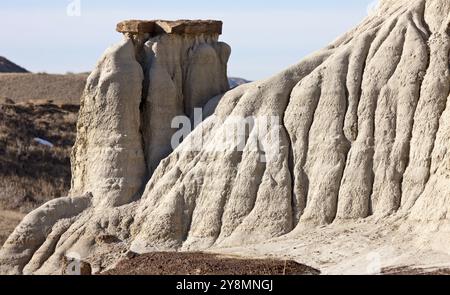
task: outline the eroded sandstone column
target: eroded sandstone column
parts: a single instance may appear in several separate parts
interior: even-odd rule
[[[88,192],[92,193],[94,206],[105,207],[112,207],[124,205],[135,199],[162,159],[172,152],[171,139],[176,130],[171,127],[172,120],[177,116],[192,117],[194,108],[203,106],[212,98],[228,90],[227,63],[231,49],[226,43],[217,42],[222,30],[222,21],[143,21],[133,20],[122,22],[117,25],[117,30],[125,35],[123,41],[107,50],[88,79],[86,89],[81,101],[81,107],[78,125],[77,138],[72,157],[72,195],[81,195]]]
[[[124,40],[108,49],[98,63],[95,69],[88,78],[87,85],[81,101],[81,106],[77,129],[77,138],[72,154],[72,195],[81,195],[87,192],[92,192],[94,206],[104,207],[119,206],[130,202],[134,195],[139,192],[145,180],[146,168],[142,146],[142,138],[140,132],[140,113],[139,108],[141,101],[142,85],[144,78],[142,68],[136,60],[133,42],[130,38],[124,38]]]
[[[118,31],[132,37],[135,42],[138,57],[144,69],[145,78],[141,108],[142,112],[142,131],[148,170],[150,175],[156,168],[161,160],[170,154],[172,150],[171,143],[172,136],[176,130],[170,127],[174,116],[186,116],[192,119],[194,108],[201,108],[212,98],[229,90],[227,75],[227,64],[231,51],[230,47],[226,44],[217,40],[222,32],[222,21],[190,21],[186,20],[174,21],[139,21],[133,20],[119,23],[117,27]],[[149,39],[143,44],[143,38]]]

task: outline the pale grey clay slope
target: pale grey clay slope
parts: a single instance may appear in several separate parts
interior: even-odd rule
[[[288,237],[302,243],[306,233],[320,245],[336,239],[342,230],[328,236],[322,234],[351,225],[352,229],[365,226],[378,233],[372,242],[374,248],[385,235],[402,236],[414,232],[425,239],[439,236],[439,245],[422,240],[423,249],[450,255],[450,104],[449,100],[450,0],[384,0],[375,12],[359,26],[327,47],[272,78],[241,86],[225,93],[215,110],[216,120],[208,118],[190,135],[189,139],[203,138],[203,147],[197,151],[187,149],[188,139],[172,153],[170,147],[170,120],[177,114],[191,115],[193,107],[204,105],[210,98],[226,91],[226,64],[230,48],[217,40],[218,34],[164,34],[154,37],[141,34],[128,35],[122,42],[108,50],[89,79],[82,105],[77,141],[73,155],[73,182],[72,197],[51,202],[28,215],[3,246],[0,256],[0,270],[4,273],[59,273],[62,258],[75,253],[99,271],[112,265],[128,249],[138,252],[161,250],[220,250],[229,247],[256,248],[273,238]],[[237,151],[236,143],[221,135],[235,126],[234,116],[279,116],[281,125],[275,131],[279,133],[280,148],[270,135],[262,141],[267,161],[261,161],[261,148],[255,139],[255,130],[251,130],[243,152]],[[358,247],[344,240],[331,249],[330,261],[341,261],[354,254],[344,249]],[[411,241],[401,240],[402,246],[409,249],[418,246]],[[310,258],[315,267],[328,263]],[[266,249],[265,253],[275,253],[277,249]],[[225,147],[224,151],[216,151],[215,146]]]

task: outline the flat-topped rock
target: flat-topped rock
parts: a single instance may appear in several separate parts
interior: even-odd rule
[[[156,35],[165,34],[222,34],[222,21],[212,20],[178,20],[174,21],[160,20],[152,20],[148,21],[142,20],[128,20],[118,23],[116,30],[121,33],[144,34]]]
[[[144,33],[153,33],[155,29],[155,21],[130,20],[126,20],[128,21],[123,21],[117,24],[116,30],[121,33],[131,33],[135,34]]]

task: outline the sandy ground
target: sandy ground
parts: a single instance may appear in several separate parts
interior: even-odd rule
[[[260,244],[246,246],[210,249],[209,253],[153,253],[141,255],[133,254],[122,260],[112,269],[104,273],[108,275],[209,275],[226,274],[230,275],[307,274],[318,274],[375,275],[379,274],[390,275],[450,275],[450,255],[439,251],[421,250],[421,246],[425,247],[421,239],[417,239],[413,231],[409,233],[392,231],[385,224],[365,223],[357,223],[346,228],[336,225],[321,227],[319,231],[304,229],[302,233],[297,233]],[[9,234],[25,215],[14,211],[0,210],[0,243],[3,244]],[[375,228],[386,227],[384,232]]]
[[[445,252],[445,245],[440,241],[447,241],[441,232],[430,230],[430,234],[426,236],[414,224],[410,224],[401,218],[393,218],[380,222],[371,219],[363,222],[347,222],[346,225],[335,224],[315,229],[299,229],[286,236],[268,241],[265,243],[239,247],[218,248],[209,250],[216,253],[238,255],[249,258],[267,258],[287,260],[291,260],[308,265],[319,270],[324,274],[365,275],[382,274],[384,270],[401,269],[409,270],[415,269],[425,273],[431,273],[450,268],[450,253]]]

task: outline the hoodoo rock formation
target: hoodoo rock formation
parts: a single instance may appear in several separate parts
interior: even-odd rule
[[[359,264],[364,270],[375,252],[382,265],[450,263],[450,79],[449,62],[450,40],[450,2],[446,0],[383,0],[376,11],[360,25],[328,46],[274,77],[235,88],[221,98],[213,116],[203,121],[178,148],[171,152],[169,143],[174,130],[170,128],[170,120],[181,113],[190,117],[194,107],[203,106],[213,97],[227,90],[225,71],[230,47],[217,41],[220,25],[209,22],[129,22],[120,24],[117,29],[126,34],[125,40],[107,51],[90,78],[83,101],[76,145],[74,149],[72,196],[46,204],[26,217],[5,244],[0,253],[0,271],[6,273],[59,273],[62,258],[76,254],[98,272],[112,265],[128,249],[139,253],[159,250],[208,250],[254,256],[271,255],[292,258],[319,268],[342,273]],[[233,117],[245,118],[255,116],[255,124],[249,127],[243,150],[237,148],[241,143],[222,135],[238,127]],[[268,135],[258,139],[259,117],[279,118]],[[203,138],[202,149],[189,149],[189,138]]]
[[[203,107],[212,97],[226,92],[229,88],[227,77],[227,62],[231,51],[229,45],[217,41],[223,24],[217,21],[141,21],[134,20],[118,23],[117,30],[125,35],[125,40],[107,51],[88,80],[85,94],[82,98],[77,140],[73,153],[73,176],[72,195],[78,195],[88,191],[93,192],[94,204],[103,203],[108,206],[124,205],[133,200],[140,191],[161,160],[171,152],[171,138],[175,130],[171,128],[171,122],[174,117],[183,115],[191,117],[195,108]]]

